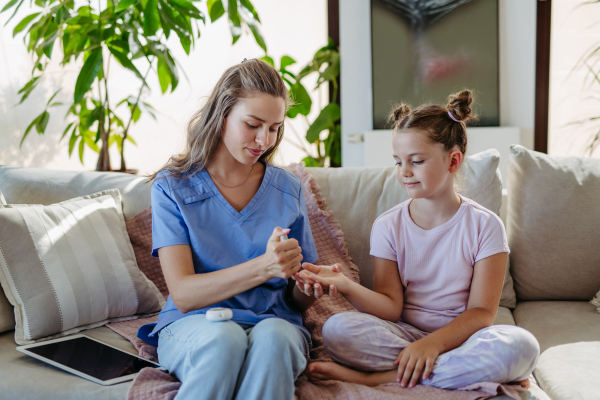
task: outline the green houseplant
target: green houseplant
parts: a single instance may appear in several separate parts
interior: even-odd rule
[[[35,63],[30,79],[19,91],[21,104],[39,84],[52,57],[62,57],[61,67],[82,58],[83,62],[74,89],[72,103],[66,116],[70,121],[61,137],[69,139],[69,156],[77,147],[82,164],[85,145],[99,153],[96,170],[108,172],[111,168],[108,148],[116,143],[121,155],[120,171],[127,171],[124,153],[126,140],[135,143],[130,134],[130,127],[137,122],[143,111],[154,117],[152,106],[140,100],[151,74],[158,79],[162,92],[175,90],[179,83],[181,68],[166,41],[175,34],[184,51],[189,54],[200,34],[200,25],[206,22],[206,16],[189,0],[107,0],[103,2],[64,0],[32,0],[38,10],[23,18],[13,29],[13,36],[24,31],[24,42]],[[248,27],[256,41],[266,52],[267,48],[259,29],[260,19],[250,0],[207,0],[208,15],[212,23],[226,14],[234,44],[241,36],[244,27]],[[113,99],[109,94],[110,60],[114,60],[137,77],[138,86],[132,94],[122,99]],[[53,100],[60,90],[52,95],[45,108],[28,126],[22,136],[21,145],[33,128],[41,135],[46,131],[52,108],[62,104]],[[0,12],[13,11],[6,24],[15,16],[25,0],[9,0]],[[126,110],[126,117],[122,117],[116,112],[119,107]]]
[[[312,154],[305,150],[307,155],[303,160],[308,167],[321,167],[326,166],[337,167],[341,166],[341,132],[339,98],[339,83],[340,63],[339,52],[330,38],[328,45],[318,50],[311,61],[297,73],[292,72],[289,67],[296,64],[295,60],[286,55],[280,59],[278,71],[287,85],[294,103],[286,115],[290,118],[302,117],[306,119],[308,127],[305,137],[308,143],[315,144],[317,154]],[[317,83],[315,89],[326,83],[330,85],[330,102],[320,110],[319,114],[313,122],[308,121],[307,116],[311,111],[313,104],[311,97],[301,81],[304,77],[317,74]],[[262,58],[277,68],[273,59],[269,55]],[[323,130],[327,132],[326,137],[322,135]]]

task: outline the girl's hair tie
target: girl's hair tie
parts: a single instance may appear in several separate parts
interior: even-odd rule
[[[456,122],[461,122],[460,120],[456,119],[450,111],[448,111],[448,114],[450,118]]]

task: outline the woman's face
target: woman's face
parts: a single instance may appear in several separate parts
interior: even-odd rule
[[[260,94],[249,98],[240,98],[230,112],[225,121],[222,138],[223,143],[229,152],[238,162],[248,165],[253,164],[259,160],[263,153],[273,146],[277,138],[277,133],[284,120],[285,114],[285,102],[283,98],[264,94]]]
[[[462,161],[462,153],[458,151],[447,152],[441,143],[434,143],[428,138],[426,133],[416,130],[407,130],[399,133],[395,133],[392,142],[394,159],[396,163],[396,177],[400,184],[404,187],[411,198],[429,198],[453,189],[453,176]]]

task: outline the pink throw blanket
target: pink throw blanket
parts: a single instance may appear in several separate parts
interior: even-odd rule
[[[334,399],[347,400],[370,399],[474,400],[485,399],[504,393],[517,400],[521,399],[517,393],[524,390],[520,386],[502,385],[495,383],[481,383],[457,390],[446,390],[420,385],[412,389],[402,388],[397,384],[392,383],[373,387],[338,381],[326,381],[310,382],[305,375],[301,375],[296,382],[295,399],[325,400]],[[358,283],[358,267],[351,262],[341,229],[330,211],[325,210],[325,200],[320,194],[314,177],[299,163],[285,169],[299,177],[302,181],[310,224],[319,258],[314,264],[329,265],[336,263],[342,264],[342,272]],[[356,311],[340,294],[334,298],[324,296],[318,300],[303,315],[304,326],[311,332],[313,344],[311,355],[311,361],[331,361],[323,345],[321,328],[330,316],[340,312]],[[144,367],[133,381],[128,391],[127,400],[170,400],[174,398],[181,383],[175,377],[163,372]],[[137,331],[143,325],[156,321],[158,317],[153,317],[107,324],[109,328],[129,340],[139,352],[140,356],[153,361],[158,361],[156,346],[148,344],[137,338]],[[139,215],[139,221],[134,221],[138,216],[128,222],[128,230],[138,227],[137,237],[150,234],[151,230],[146,226],[151,212],[147,210]],[[160,285],[164,282],[158,263],[154,262],[140,267],[148,277]],[[138,252],[150,255],[151,238],[139,238],[143,240]]]

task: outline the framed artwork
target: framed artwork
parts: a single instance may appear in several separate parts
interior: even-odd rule
[[[387,119],[394,105],[401,102],[414,106],[428,102],[446,105],[448,95],[466,88],[473,90],[475,95],[475,112],[480,116],[475,126],[499,126],[499,59],[498,28],[498,0],[371,0],[372,59],[373,85],[373,129],[384,129],[388,127]]]

